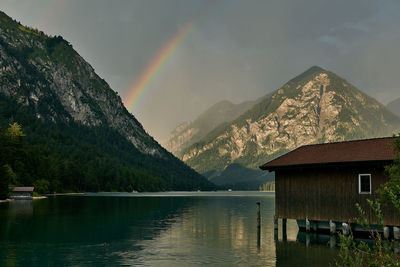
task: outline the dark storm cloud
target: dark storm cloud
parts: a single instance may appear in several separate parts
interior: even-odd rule
[[[365,92],[385,102],[400,95],[397,79],[400,59],[398,48],[400,44],[400,5],[397,1],[383,0],[379,1],[361,0],[348,1],[300,0],[293,1],[285,0],[222,0],[218,1],[180,0],[114,0],[57,0],[51,1],[3,0],[0,8],[24,24],[40,28],[51,34],[60,34],[70,41],[82,56],[89,61],[102,77],[123,96],[157,52],[186,23],[196,17],[201,17],[196,26],[143,95],[133,112],[150,133],[161,141],[175,125],[194,116],[219,100],[225,99],[237,102],[257,98],[266,94],[312,65],[319,65],[335,72],[353,83]]]

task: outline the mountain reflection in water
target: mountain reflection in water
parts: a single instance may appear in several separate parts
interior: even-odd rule
[[[90,194],[82,196],[60,196],[38,201],[33,201],[30,213],[16,212],[17,207],[11,203],[0,203],[0,266],[28,265],[39,266],[47,265],[102,266],[106,265],[163,266],[317,266],[330,264],[337,253],[337,249],[329,249],[328,245],[311,244],[307,248],[305,243],[297,242],[298,234],[296,221],[288,220],[287,241],[283,241],[281,236],[275,242],[273,229],[274,193],[252,192],[244,192],[174,193],[130,194]],[[256,201],[261,201],[261,239],[258,247],[257,240],[256,215]]]

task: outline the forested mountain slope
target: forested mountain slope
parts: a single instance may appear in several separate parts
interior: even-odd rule
[[[10,122],[18,122],[26,134],[21,140],[16,158],[10,159],[6,162],[17,176],[17,185],[30,185],[40,180],[49,182],[49,191],[148,190],[188,190],[213,188],[213,185],[163,148],[150,136],[145,131],[140,123],[126,109],[117,93],[111,89],[107,83],[96,74],[94,70],[72,47],[63,37],[50,37],[39,31],[23,26],[0,11],[0,124],[4,132]]]

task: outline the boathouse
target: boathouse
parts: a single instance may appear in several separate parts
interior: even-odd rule
[[[13,192],[12,190],[11,197],[9,198],[16,199],[33,199],[33,195],[34,187],[14,187]]]
[[[359,214],[354,205],[359,202],[366,212],[370,222],[375,223],[375,219],[366,201],[368,199],[375,199],[377,189],[384,183],[389,180],[384,171],[385,166],[393,163],[395,157],[394,138],[379,138],[373,139],[341,142],[303,146],[266,163],[260,166],[261,170],[275,171],[276,195],[275,206],[277,218],[287,219],[308,220],[314,223],[316,231],[318,225],[331,221],[340,226],[343,222],[354,223]],[[385,225],[396,226],[400,225],[400,219],[394,210],[384,210]]]

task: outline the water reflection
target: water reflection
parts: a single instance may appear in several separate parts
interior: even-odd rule
[[[258,266],[275,266],[275,254],[274,243],[271,233],[272,213],[274,202],[273,197],[263,198],[262,205],[263,211],[260,247],[257,243],[257,224],[256,201],[251,198],[216,198],[193,199],[190,206],[183,211],[178,220],[154,239],[141,242],[143,249],[139,253],[121,254],[124,264],[142,264],[150,266],[167,266],[171,265],[186,266],[210,265],[217,266],[247,265]]]
[[[308,247],[302,242],[290,241],[277,241],[276,244],[276,266],[284,267],[295,266],[325,266],[334,265],[334,260],[337,254],[337,249],[330,249],[328,246],[311,243]]]
[[[9,203],[9,209],[10,215],[12,214],[15,216],[21,216],[23,215],[28,216],[32,216],[33,212],[33,201],[31,200],[15,200],[10,202]]]
[[[0,266],[7,266],[8,262],[14,262],[18,265],[24,266],[61,265],[101,265],[118,262],[119,256],[113,255],[113,251],[134,250],[141,250],[140,246],[135,243],[129,244],[123,241],[129,237],[138,240],[151,240],[161,230],[172,224],[180,209],[184,207],[186,203],[176,203],[168,199],[151,198],[144,201],[128,198],[115,198],[57,197],[33,202],[30,216],[26,216],[26,212],[21,212],[23,209],[10,203],[3,203],[9,205],[0,205]]]
[[[315,245],[311,236],[309,248],[303,241],[306,237],[299,236],[296,222],[292,220],[287,221],[287,237],[282,236],[282,229],[279,229],[279,235],[275,242],[273,226],[274,194],[246,193],[241,194],[221,195],[210,193],[203,193],[192,196],[188,193],[183,194],[141,195],[147,197],[132,197],[128,194],[120,196],[118,194],[68,197],[59,197],[33,202],[30,214],[16,211],[18,209],[9,205],[0,205],[0,266],[28,265],[32,266],[55,265],[93,266],[116,265],[163,266],[197,266],[202,265],[217,266],[311,266],[315,262],[327,266],[329,256],[335,254],[327,245]],[[257,228],[257,201],[261,201],[261,226],[259,236]]]

